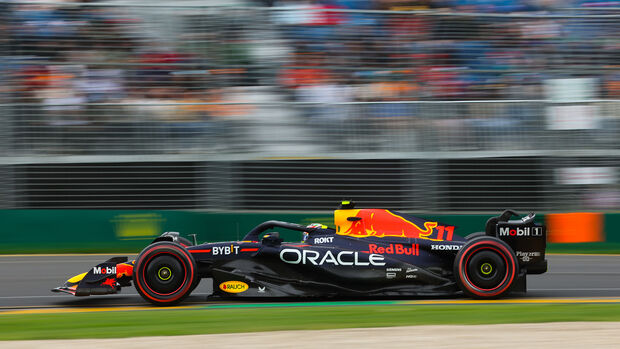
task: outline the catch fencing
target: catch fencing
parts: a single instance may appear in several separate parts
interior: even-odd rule
[[[180,5],[137,5],[97,3],[44,3],[6,2],[1,5],[0,75],[1,89],[0,183],[3,208],[160,208],[230,210],[326,210],[345,197],[367,205],[423,212],[487,212],[508,207],[546,211],[596,210],[613,211],[620,208],[618,177],[620,137],[619,9],[566,9],[553,12],[487,13],[437,10],[395,11],[366,11],[297,6],[253,8]]]

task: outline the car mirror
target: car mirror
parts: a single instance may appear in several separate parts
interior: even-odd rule
[[[278,232],[270,232],[272,233],[265,234],[262,239],[262,244],[264,245],[275,246],[279,246],[283,241],[282,237],[281,239]]]

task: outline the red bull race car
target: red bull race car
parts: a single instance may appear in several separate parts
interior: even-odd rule
[[[317,223],[308,226],[278,221],[267,221],[256,226],[240,241],[195,244],[175,232],[165,232],[144,249],[135,260],[130,261],[125,257],[116,257],[94,267],[87,272],[71,278],[62,286],[51,290],[79,296],[113,294],[132,284],[145,300],[157,305],[172,305],[180,302],[191,293],[203,278],[213,279],[213,297],[233,298],[330,297],[391,297],[463,294],[475,298],[498,298],[515,291],[526,292],[526,275],[546,273],[546,227],[536,221],[533,213],[514,220],[515,212],[508,210],[488,220],[484,230],[464,237],[456,234],[454,226],[383,209],[355,209],[353,202],[343,202],[334,215],[334,229]],[[284,242],[274,229],[286,229],[301,232],[302,242]]]

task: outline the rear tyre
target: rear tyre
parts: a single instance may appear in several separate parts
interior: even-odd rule
[[[163,306],[176,304],[180,302],[190,294],[197,282],[197,271],[196,264],[193,258],[185,248],[178,244],[164,241],[155,243],[146,247],[140,254],[136,260],[133,275],[134,285],[142,297],[146,300],[154,304]]]
[[[470,234],[465,237],[467,241],[468,240],[471,240],[475,238],[480,237],[486,236],[486,233],[484,232],[476,232],[471,234]]]
[[[457,254],[454,263],[454,276],[459,287],[467,296],[480,299],[497,298],[509,293],[519,273],[519,267],[517,258],[511,248],[504,242],[498,239],[489,237],[476,237],[466,243]]]

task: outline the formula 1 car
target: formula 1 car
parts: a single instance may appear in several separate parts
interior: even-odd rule
[[[193,291],[202,278],[213,278],[213,297],[237,298],[242,297],[378,297],[464,294],[474,298],[498,298],[514,291],[526,292],[526,275],[546,273],[546,227],[536,222],[533,213],[516,220],[510,220],[516,213],[509,210],[488,220],[484,231],[462,237],[456,234],[454,226],[382,209],[355,209],[353,202],[343,202],[334,215],[335,229],[316,223],[308,226],[278,221],[267,221],[256,226],[240,241],[195,244],[175,232],[165,232],[144,249],[135,260],[128,262],[126,257],[115,257],[69,280],[62,286],[51,290],[79,296],[113,294],[132,283],[143,298],[156,305],[171,305],[179,303]],[[303,242],[284,242],[274,228],[303,232]]]

